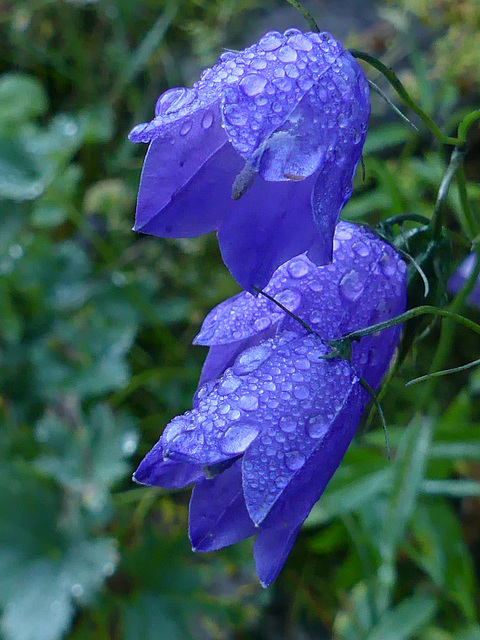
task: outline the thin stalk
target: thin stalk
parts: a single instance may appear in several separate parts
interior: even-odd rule
[[[441,143],[456,146],[460,146],[463,142],[458,138],[447,136],[441,131],[435,123],[412,99],[395,73],[378,59],[364,52],[354,49],[348,50],[355,58],[363,60],[381,72],[387,79],[395,90],[403,100],[420,118],[423,121],[433,134]]]
[[[286,0],[287,2],[300,12],[307,22],[311,31],[319,33],[320,29],[317,24],[312,15],[302,6],[298,0]]]
[[[457,184],[463,215],[462,225],[466,234],[470,240],[476,237],[480,231],[480,224],[476,219],[469,203],[466,185],[466,181],[464,168],[462,163],[457,172]]]
[[[434,236],[438,238],[441,234],[442,226],[442,209],[447,196],[452,181],[455,175],[462,165],[465,154],[464,148],[455,147],[451,156],[450,162],[444,174],[438,191],[437,198],[432,219],[431,218],[430,226],[433,230]]]

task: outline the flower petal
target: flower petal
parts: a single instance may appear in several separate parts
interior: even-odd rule
[[[304,521],[315,503],[319,499],[340,463],[354,435],[366,401],[364,393],[360,386],[356,385],[341,416],[331,428],[319,447],[304,466],[294,477],[292,481],[277,501],[260,527],[260,532],[254,544],[254,556],[258,576],[263,586],[267,587],[275,580],[282,568]]]
[[[267,284],[276,269],[282,264],[294,256],[304,252],[311,247],[317,237],[317,231],[311,213],[311,194],[313,186],[313,177],[299,182],[270,183],[258,178],[253,185],[240,199],[236,201],[218,230],[218,238],[223,259],[228,269],[240,285],[251,292],[254,286],[262,288]],[[330,260],[330,248],[325,258],[325,262]],[[321,262],[321,252],[318,257]]]
[[[307,335],[290,342],[282,351],[285,363],[274,380],[280,392],[276,394],[281,406],[280,419],[265,417],[266,426],[244,453],[242,469],[245,500],[251,518],[257,525],[262,523],[275,503],[311,457],[337,429],[341,431],[341,423],[351,396],[358,385],[358,379],[347,361],[339,360],[325,360],[321,358],[330,350],[316,337]],[[344,448],[348,447],[349,439]]]
[[[255,534],[257,531],[247,512],[241,482],[241,468],[238,461],[227,470],[211,479],[202,479],[197,482],[193,490],[190,503],[189,518],[189,534],[193,550],[203,552],[216,550],[238,542]]]
[[[449,279],[447,287],[450,293],[457,294],[465,284],[476,264],[476,254],[473,252],[468,255]],[[469,305],[480,307],[480,276],[475,285],[468,298]]]
[[[259,42],[239,53],[237,60],[243,60],[244,72],[239,82],[224,87],[223,117],[226,134],[235,148],[250,163],[257,149],[283,124],[304,96],[316,82],[320,82],[333,63],[344,53],[342,46],[327,33],[308,33],[304,34],[293,28],[283,34],[271,31],[261,38]],[[289,179],[282,175],[279,178],[272,177],[268,179]]]
[[[160,442],[145,456],[134,474],[133,479],[140,484],[157,486],[167,488],[183,488],[199,479],[203,475],[200,466],[181,463],[170,461],[164,461],[163,448]]]
[[[225,203],[231,199],[231,184],[243,165],[241,160],[229,144],[223,131],[217,105],[203,111],[195,112],[189,119],[171,123],[167,135],[155,138],[150,144],[143,167],[138,196],[135,230],[163,237],[187,237],[199,235],[213,230],[218,227],[225,214]],[[190,128],[184,135],[186,122]]]

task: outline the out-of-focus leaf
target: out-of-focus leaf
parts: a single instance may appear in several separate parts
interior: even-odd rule
[[[436,585],[444,589],[461,608],[469,620],[475,620],[475,613],[474,600],[476,583],[471,559],[467,547],[463,541],[461,528],[453,512],[446,502],[424,500],[417,508],[411,524],[411,531],[415,542],[408,544],[408,552],[418,565],[424,569],[429,574]]]
[[[128,640],[158,640],[160,629],[162,636],[162,640],[188,640],[190,636],[179,626],[168,610],[161,596],[149,592],[141,594],[125,605],[123,613],[125,634]]]
[[[410,598],[404,600],[392,610],[386,613],[368,635],[368,640],[408,640],[416,636],[432,619],[435,613],[437,606],[437,601],[433,596],[418,594]]]
[[[7,125],[17,124],[44,114],[48,107],[48,99],[45,90],[39,81],[35,78],[22,73],[11,72],[0,76],[0,127]]]

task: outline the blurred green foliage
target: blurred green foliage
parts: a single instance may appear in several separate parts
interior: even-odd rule
[[[133,487],[129,475],[171,417],[189,408],[205,351],[189,344],[209,308],[238,290],[221,263],[214,237],[167,241],[130,233],[143,150],[125,141],[130,126],[150,117],[155,99],[166,87],[193,81],[202,66],[213,63],[221,48],[247,45],[259,19],[275,28],[288,16],[296,25],[302,22],[292,9],[272,0],[97,1],[23,0],[1,4],[0,10],[0,134],[0,460],[0,634],[7,640],[109,639],[140,640],[203,638],[337,638],[343,640],[478,640],[478,564],[480,560],[480,375],[475,370],[439,380],[429,410],[412,419],[415,407],[422,405],[422,388],[404,389],[405,381],[427,371],[440,337],[437,325],[413,350],[383,399],[396,459],[387,461],[380,429],[359,436],[309,519],[278,582],[264,593],[255,580],[250,542],[204,557],[191,554],[186,537],[187,493]],[[344,217],[373,223],[405,210],[430,216],[447,157],[426,132],[409,129],[373,95],[374,117],[365,152],[366,181],[357,176],[356,191]],[[431,50],[411,52],[403,72],[421,103],[449,132],[478,97],[478,53],[471,43],[478,34],[477,4],[462,1],[460,14],[439,1],[434,24],[427,5],[397,1],[382,8],[397,26],[412,20],[412,10],[434,30]],[[448,367],[478,358],[478,337],[462,329],[452,335]],[[458,231],[459,198],[453,188],[447,202],[450,228]],[[478,143],[473,132],[467,169],[473,177],[479,160]],[[455,39],[460,67],[437,55]],[[404,44],[400,28],[388,46],[393,59]],[[480,183],[468,185],[472,206],[480,208]],[[440,20],[449,27],[444,37],[434,40]],[[311,3],[319,21],[329,6]],[[459,244],[454,253],[458,260],[467,250]]]

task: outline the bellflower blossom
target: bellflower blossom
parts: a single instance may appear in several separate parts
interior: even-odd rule
[[[149,143],[140,183],[134,230],[162,237],[190,237],[216,230],[224,262],[241,286],[248,290],[266,285],[276,268],[292,257],[308,250],[310,258],[318,265],[331,261],[334,229],[342,208],[351,195],[353,178],[364,144],[370,110],[368,84],[362,69],[350,53],[328,33],[303,33],[295,28],[284,33],[268,32],[255,44],[240,52],[224,52],[214,67],[205,70],[192,88],[175,88],[164,93],[157,102],[153,121],[135,126],[130,135],[131,141]]]
[[[332,264],[317,268],[305,255],[297,256],[278,268],[265,291],[309,324],[315,333],[309,333],[300,323],[269,300],[243,292],[217,306],[205,320],[196,342],[210,347],[192,410],[172,420],[155,446],[142,461],[133,478],[140,483],[177,489],[195,483],[190,505],[189,532],[194,551],[213,551],[255,535],[254,554],[259,580],[267,587],[279,574],[305,518],[326,487],[352,439],[369,396],[359,382],[362,377],[376,389],[387,368],[399,338],[400,326],[393,327],[353,343],[351,361],[322,358],[331,350],[326,341],[403,313],[406,306],[406,265],[393,248],[366,229],[340,221],[336,230]]]
[[[470,276],[476,264],[476,254],[473,252],[467,256],[450,278],[448,284],[448,289],[451,293],[456,294],[461,290]],[[468,298],[468,302],[473,306],[476,306],[480,308],[480,277],[479,277]]]

